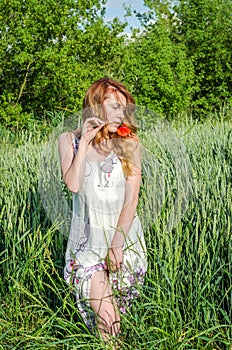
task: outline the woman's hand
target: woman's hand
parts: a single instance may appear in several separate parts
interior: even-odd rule
[[[81,140],[85,140],[88,144],[93,140],[97,133],[105,124],[105,122],[100,119],[96,117],[92,117],[85,120],[85,121],[83,124],[81,134]]]
[[[109,248],[108,253],[105,259],[106,264],[106,268],[107,268],[109,272],[115,272],[120,270],[123,262],[123,252],[122,247],[115,247],[113,248]]]

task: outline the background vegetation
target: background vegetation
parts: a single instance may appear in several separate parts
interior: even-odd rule
[[[152,157],[165,165],[165,194],[168,199],[159,216],[154,219],[151,207],[156,198],[153,184],[144,177],[141,192],[139,212],[143,219],[144,211],[152,224],[145,230],[149,259],[149,266],[141,296],[130,312],[122,320],[121,349],[191,349],[230,350],[232,338],[231,319],[232,286],[231,263],[232,248],[231,231],[232,185],[231,178],[231,160],[232,142],[231,123],[225,121],[214,123],[210,122],[200,125],[192,122],[191,126],[179,125],[175,135],[185,145],[186,155],[190,161],[188,170],[191,174],[188,185],[192,188],[184,214],[179,222],[167,231],[167,223],[172,215],[175,169],[169,147],[166,146],[166,136],[160,141],[156,130],[145,131],[140,134],[144,145],[151,151]],[[1,243],[0,286],[1,303],[0,314],[0,349],[104,349],[104,345],[87,330],[78,313],[72,293],[62,278],[67,236],[60,232],[58,220],[51,223],[42,203],[39,181],[41,176],[41,151],[47,144],[42,145],[39,137],[35,138],[26,136],[23,143],[17,147],[9,144],[9,140],[3,140],[1,147],[1,193],[0,198],[1,218],[0,245]],[[153,168],[146,161],[143,166],[143,174],[152,174]],[[53,168],[48,167],[48,172],[55,173],[60,164],[55,161]]]
[[[77,0],[45,0],[41,2],[34,0],[21,1],[17,0],[1,0],[0,5],[0,123],[8,128],[31,128],[35,121],[49,120],[46,111],[66,110],[71,113],[80,109],[83,96],[88,86],[95,80],[103,76],[110,76],[123,81],[130,89],[135,96],[138,103],[172,119],[187,111],[197,119],[203,119],[209,113],[231,106],[232,62],[231,52],[232,42],[232,4],[230,0],[172,1],[163,0],[145,1],[148,9],[146,15],[136,14],[141,22],[141,29],[133,30],[130,38],[124,34],[125,25],[116,18],[112,22],[105,23],[104,18],[106,0]]]
[[[149,268],[140,298],[122,321],[121,349],[191,349],[230,350],[232,341],[231,317],[232,293],[232,250],[231,227],[232,195],[231,158],[232,144],[231,103],[232,61],[231,57],[232,37],[232,4],[230,0],[145,1],[148,9],[146,15],[136,14],[141,22],[141,29],[133,30],[130,38],[124,34],[125,24],[116,19],[106,24],[104,19],[106,0],[42,0],[1,0],[0,5],[0,102],[1,166],[0,221],[0,349],[70,349],[100,349],[105,348],[86,328],[78,314],[73,296],[63,279],[64,254],[67,237],[60,230],[60,221],[52,220],[43,206],[39,185],[41,173],[42,150],[47,146],[47,136],[70,115],[79,110],[85,90],[95,80],[105,75],[123,81],[129,88],[142,108],[139,117],[141,140],[154,159],[165,167],[165,194],[168,199],[163,205],[161,216],[153,218],[151,209],[155,202],[154,182],[145,180],[147,176],[153,177],[154,168],[148,160],[144,162],[139,211],[148,220],[151,224],[146,230],[149,259]],[[169,133],[158,133],[154,121],[159,114],[168,119],[177,139],[184,145],[189,162],[191,193],[186,210],[177,225],[167,234],[167,224],[174,206],[176,159],[172,158]],[[59,164],[54,159],[55,168],[47,168],[51,175],[56,176]]]

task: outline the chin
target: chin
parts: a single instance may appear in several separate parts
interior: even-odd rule
[[[108,132],[111,133],[115,133],[117,131],[118,127],[112,126],[108,128]]]

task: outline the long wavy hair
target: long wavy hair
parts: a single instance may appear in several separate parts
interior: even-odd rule
[[[119,158],[122,164],[123,171],[125,176],[133,175],[133,165],[138,164],[138,159],[134,159],[139,156],[138,152],[139,146],[139,140],[137,135],[137,128],[134,114],[136,106],[135,105],[135,100],[131,94],[122,83],[110,78],[101,78],[93,83],[87,91],[82,104],[82,115],[83,121],[94,116],[102,120],[106,121],[107,116],[103,107],[103,103],[109,93],[114,93],[116,100],[120,102],[119,93],[123,94],[126,99],[126,107],[124,114],[123,122],[131,129],[131,133],[126,137],[122,137],[115,133],[110,133],[105,125],[96,135],[93,141],[94,144],[98,145],[102,151],[107,153],[107,146],[108,140],[117,139],[110,143],[112,144],[113,150]]]

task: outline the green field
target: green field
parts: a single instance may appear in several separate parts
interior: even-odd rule
[[[232,228],[232,123],[228,121],[208,122],[203,124],[191,122],[190,126],[181,123],[175,129],[141,131],[140,136],[143,144],[146,148],[139,208],[141,219],[146,228],[146,238],[149,257],[149,267],[144,286],[139,297],[128,314],[122,317],[121,349],[205,349],[224,350],[231,349],[232,339],[231,319],[232,313]],[[1,180],[0,213],[1,222],[0,285],[1,304],[0,313],[0,349],[55,349],[104,349],[103,344],[88,331],[77,312],[74,299],[69,288],[62,279],[65,249],[67,237],[59,228],[61,224],[58,219],[51,222],[47,211],[43,208],[39,183],[41,168],[41,153],[45,146],[42,137],[25,134],[13,141],[6,136],[1,142]],[[165,194],[159,193],[160,207],[153,209],[156,204],[155,189],[159,182],[152,182],[152,162],[160,164],[158,174],[166,173],[162,180],[165,185]],[[184,198],[184,207],[175,203],[176,176],[180,180],[179,194],[186,186],[189,190]],[[184,160],[186,178],[182,178],[175,165]],[[171,143],[175,138],[182,148]],[[169,138],[168,130],[175,135]],[[170,217],[175,221],[170,226]]]

